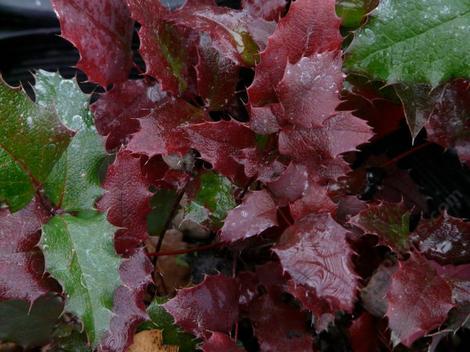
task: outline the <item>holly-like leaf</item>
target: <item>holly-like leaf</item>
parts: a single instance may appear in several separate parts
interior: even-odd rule
[[[158,297],[148,306],[148,313],[152,321],[145,323],[144,327],[147,329],[160,329],[163,333],[163,343],[166,345],[174,345],[178,346],[180,352],[192,352],[196,349],[197,341],[194,336],[184,332],[176,325],[175,325],[173,317],[161,306],[168,301],[163,297]]]
[[[85,72],[90,80],[106,87],[112,83],[119,83],[126,80],[133,63],[131,46],[132,42],[133,22],[124,0],[105,0],[97,3],[81,0],[52,0],[52,4],[60,22],[62,36],[68,40],[79,50],[81,57],[77,67]]]
[[[150,158],[157,155],[173,155],[171,154],[183,155],[187,153],[191,146],[185,132],[185,125],[193,126],[189,123],[194,123],[201,122],[207,119],[206,114],[200,109],[193,106],[182,99],[174,99],[162,104],[154,110],[146,117],[139,120],[141,128],[138,132],[134,134],[128,146],[129,150],[135,153],[146,155]]]
[[[217,352],[221,351],[228,352],[240,352],[245,350],[237,346],[236,342],[231,339],[228,335],[218,332],[213,332],[209,339],[202,344],[199,348],[204,352]]]
[[[103,186],[106,192],[97,205],[100,211],[107,212],[107,216],[110,223],[118,227],[115,240],[116,251],[121,254],[127,254],[132,253],[139,244],[147,238],[147,216],[151,209],[150,205],[150,201],[152,194],[148,189],[149,186],[147,178],[143,175],[139,159],[132,156],[129,151],[123,150],[117,154],[116,159],[113,164],[109,167]]]
[[[0,81],[0,123],[2,127],[0,134],[0,178],[2,182],[0,186],[0,202],[6,202],[9,206],[11,211],[16,211],[27,205],[32,199],[37,187],[44,182],[55,164],[69,144],[71,133],[60,122],[53,109],[49,109],[33,103],[20,89],[12,89]]]
[[[469,81],[459,80],[445,86],[437,103],[433,106],[433,110],[426,124],[426,128],[428,139],[433,142],[441,145],[445,148],[454,148],[457,152],[460,159],[468,165],[470,165],[470,92],[470,85]]]
[[[336,310],[351,311],[356,297],[356,292],[358,283],[356,274],[352,270],[351,256],[353,252],[346,241],[347,230],[334,221],[329,214],[309,215],[297,222],[286,230],[281,237],[279,244],[273,249],[280,259],[283,269],[289,273],[295,284],[299,284],[314,292],[318,298],[326,300]]]
[[[337,3],[336,10],[338,15],[342,20],[342,26],[354,29],[360,26],[363,19],[366,14],[370,12],[377,4],[379,0],[338,0]]]
[[[34,87],[35,98],[35,102],[42,107],[53,107],[62,123],[68,128],[73,131],[77,131],[86,127],[92,127],[92,116],[89,109],[89,96],[83,93],[75,79],[64,79],[58,72],[48,72],[43,70],[39,70],[35,75],[35,83]]]
[[[220,65],[212,72],[219,72],[228,61],[229,65],[246,66],[253,66],[258,56],[258,48],[264,44],[267,37],[273,30],[273,24],[262,19],[253,17],[246,11],[235,10],[224,7],[217,7],[212,1],[188,1],[171,11],[158,1],[142,1],[128,0],[128,4],[132,13],[132,17],[142,25],[139,34],[142,45],[140,50],[147,67],[147,74],[160,80],[164,89],[176,95],[191,91],[197,80],[192,70],[197,64],[197,52],[200,45],[201,36],[205,37],[204,41],[216,50],[225,59],[215,64]],[[219,79],[211,75],[210,80]]]
[[[248,10],[250,14],[257,17],[261,17],[269,21],[278,20],[286,9],[287,4],[287,0],[242,0],[242,7]]]
[[[221,230],[220,236],[222,241],[232,242],[254,236],[273,226],[277,226],[277,209],[276,205],[267,191],[262,190],[260,191],[254,191],[248,194],[241,204],[229,212],[225,220],[224,225]]]
[[[382,202],[370,205],[354,217],[350,219],[350,223],[361,228],[366,234],[373,234],[379,237],[379,241],[388,245],[392,248],[399,251],[405,251],[409,248],[410,222],[411,213],[407,208],[403,202],[397,203]]]
[[[192,200],[186,211],[186,218],[193,219],[195,222],[200,223],[204,222],[210,216],[213,221],[215,226],[219,226],[225,219],[229,211],[236,207],[236,201],[234,195],[234,186],[227,178],[214,172],[206,172],[201,174],[195,187],[195,190],[190,190],[194,195]]]
[[[351,347],[354,352],[364,352],[375,351],[379,350],[380,343],[378,338],[377,319],[372,316],[366,312],[364,312],[355,320],[353,322],[348,331],[350,336]]]
[[[54,327],[63,310],[63,300],[55,294],[49,294],[39,298],[33,303],[20,300],[14,300],[0,301],[0,338],[2,342],[14,342],[25,349],[30,349],[44,345],[51,339],[51,334]]]
[[[120,283],[119,276],[119,267],[121,259],[116,255],[113,244],[113,236],[116,228],[108,223],[104,214],[92,213],[77,217],[67,214],[54,216],[43,228],[43,234],[40,245],[45,257],[46,269],[62,286],[67,297],[65,308],[80,318],[88,337],[89,342],[95,347],[109,328],[112,316],[113,298],[114,292]]]
[[[424,258],[419,255],[413,254],[408,260],[400,263],[398,270],[392,275],[392,282],[387,295],[388,303],[388,307],[386,315],[389,321],[389,326],[392,332],[392,340],[396,346],[400,342],[409,348],[413,342],[426,334],[433,329],[438,327],[446,320],[448,312],[453,306],[451,287],[433,268]]]
[[[415,230],[412,235],[412,239],[421,253],[425,255],[428,259],[432,259],[440,262],[443,264],[462,264],[470,262],[470,248],[467,247],[470,242],[470,223],[464,221],[445,214],[435,219],[422,219]]]
[[[173,316],[176,324],[186,331],[200,337],[209,337],[209,331],[230,332],[234,321],[238,318],[238,298],[239,300],[238,286],[235,279],[226,277],[221,275],[207,276],[202,283],[194,287],[180,290],[175,297],[162,306]]]
[[[129,258],[123,261],[119,268],[121,284],[114,293],[113,314],[108,331],[101,342],[99,349],[101,351],[122,352],[126,351],[133,339],[134,331],[140,323],[148,319],[144,303],[144,297],[146,288],[152,281],[152,276],[153,266],[143,249],[136,252]]]
[[[468,53],[470,49],[470,45],[466,39],[470,22],[470,4],[465,0],[446,1],[442,0],[422,0],[414,1],[398,0],[396,1],[381,1],[378,7],[372,12],[368,23],[356,33],[353,41],[348,49],[345,65],[348,70],[366,74],[372,78],[390,83],[402,82],[411,84],[418,83],[426,83],[435,87],[440,83],[452,78],[470,76],[470,65],[468,61]]]
[[[299,311],[288,304],[283,302],[280,298],[269,294],[266,294],[254,300],[250,306],[249,313],[250,320],[252,321],[254,332],[260,346],[260,351],[285,351],[289,350],[303,352],[308,352],[312,351],[313,341],[311,334],[306,327],[307,315],[303,312]]]
[[[255,135],[249,128],[242,124],[233,120],[227,121],[222,120],[218,122],[207,122],[186,126],[184,129],[190,142],[191,147],[200,152],[202,159],[211,163],[214,169],[235,182],[240,179],[244,180],[244,171],[242,166],[237,162],[241,157],[241,149],[255,146]]]
[[[94,209],[94,202],[104,193],[100,185],[99,170],[106,154],[101,136],[98,135],[95,129],[86,127],[76,133],[67,149],[62,156],[57,162],[51,172],[44,186],[47,195],[52,202],[58,207],[66,211],[77,211],[90,209]]]
[[[286,16],[282,18],[273,34],[269,39],[266,49],[260,54],[260,63],[256,66],[253,84],[249,87],[248,91],[251,105],[260,106],[276,102],[276,95],[275,88],[280,81],[288,63],[294,64],[298,62],[302,56],[309,56],[314,52],[334,51],[339,49],[342,41],[339,31],[340,22],[335,13],[335,0],[300,0],[291,4],[290,8]]]
[[[397,271],[399,265],[389,263],[386,261],[380,265],[370,278],[368,283],[361,291],[361,298],[364,308],[371,314],[376,317],[381,318],[385,316],[388,306],[386,296],[391,284],[392,275]]]
[[[120,84],[114,85],[112,89],[103,94],[96,102],[91,105],[91,110],[94,115],[96,127],[98,131],[101,135],[106,136],[106,146],[107,150],[112,150],[117,148],[123,144],[127,144],[131,134],[139,131],[139,123],[137,119],[148,115],[152,109],[166,98],[166,94],[161,90],[158,84],[148,84],[143,80],[130,80]]]
[[[48,215],[39,202],[33,200],[27,207],[13,214],[8,209],[0,209],[0,301],[7,300],[24,300],[30,305],[39,298],[54,288],[53,283],[44,276],[44,268],[43,257],[36,247],[40,237],[41,224],[47,221]]]

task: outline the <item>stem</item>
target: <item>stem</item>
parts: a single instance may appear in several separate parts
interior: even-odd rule
[[[433,143],[427,142],[424,143],[411,149],[384,163],[381,167],[386,167],[388,166],[396,163],[402,159],[426,147],[431,145]]]
[[[212,244],[201,246],[194,248],[181,250],[171,251],[158,251],[160,252],[149,253],[148,255],[152,257],[169,256],[174,256],[178,255],[191,253],[201,251],[209,250],[214,248],[218,248],[224,245],[224,243],[222,242],[217,242]]]

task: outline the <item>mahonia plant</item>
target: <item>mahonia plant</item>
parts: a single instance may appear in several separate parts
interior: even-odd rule
[[[12,341],[26,349],[44,345],[43,351],[133,351],[134,336],[155,329],[162,345],[154,350],[205,351],[373,351],[390,350],[433,351],[441,344],[452,343],[450,336],[470,327],[470,224],[444,207],[431,214],[420,188],[398,162],[425,148],[455,151],[465,173],[470,165],[470,3],[466,0],[248,0],[227,2],[211,0],[51,0],[65,38],[80,51],[79,68],[101,89],[92,104],[75,79],[63,79],[58,73],[36,72],[33,101],[23,90],[0,83],[0,287],[0,341]],[[390,136],[407,128],[408,137],[401,141],[401,153],[367,152],[379,144],[391,146]],[[132,38],[137,27],[144,68],[133,62]]]

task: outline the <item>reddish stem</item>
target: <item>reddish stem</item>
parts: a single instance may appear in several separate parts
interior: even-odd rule
[[[211,244],[188,249],[172,251],[162,251],[158,252],[150,253],[148,255],[153,257],[168,256],[174,256],[178,255],[191,253],[201,251],[209,250],[214,248],[218,248],[224,245],[224,243],[222,242],[218,242]]]
[[[383,164],[381,167],[386,167],[388,166],[396,163],[402,159],[410,155],[415,153],[419,150],[420,150],[432,144],[433,143],[427,142],[424,143],[409,150],[399,155]]]

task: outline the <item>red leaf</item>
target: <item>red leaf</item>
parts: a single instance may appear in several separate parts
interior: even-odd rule
[[[209,331],[230,332],[234,321],[238,320],[238,307],[239,295],[237,282],[233,278],[229,278],[221,275],[207,276],[203,282],[194,287],[180,290],[175,297],[162,306],[175,318],[175,323],[188,332],[200,337],[209,337]]]
[[[271,182],[279,178],[286,166],[279,161],[278,162],[279,155],[277,150],[266,150],[262,151],[258,148],[253,147],[253,148],[242,149],[240,158],[236,161],[244,166],[245,175],[250,178],[255,177],[259,182],[267,183]]]
[[[164,89],[174,94],[182,94],[196,86],[196,79],[194,69],[197,63],[197,52],[202,34],[206,37],[204,47],[208,42],[218,54],[223,56],[225,60],[217,64],[223,64],[209,74],[216,72],[229,62],[238,66],[253,66],[257,53],[257,46],[264,47],[267,38],[274,28],[273,24],[261,19],[252,17],[245,11],[234,10],[224,7],[217,7],[212,1],[187,1],[183,7],[170,11],[161,5],[158,1],[144,2],[133,0],[128,0],[132,15],[142,26],[139,34],[141,41],[141,53],[147,65],[147,74],[159,79]],[[216,80],[216,76],[210,76],[209,81]]]
[[[38,298],[55,288],[53,281],[44,276],[44,259],[41,253],[36,247],[40,237],[41,225],[47,221],[48,215],[37,200],[33,200],[27,207],[13,214],[6,209],[0,209],[0,301],[12,299],[25,300],[31,304]]]
[[[277,207],[267,191],[263,190],[259,191],[254,191],[248,194],[241,204],[229,212],[222,227],[220,236],[222,241],[233,242],[251,237],[256,235],[271,227],[278,225],[277,220]]]
[[[351,345],[353,352],[363,352],[378,351],[380,346],[378,338],[377,319],[367,313],[363,313],[355,320],[354,320],[349,330]]]
[[[420,252],[424,254],[429,259],[436,260],[443,264],[461,264],[470,262],[470,250],[469,246],[470,240],[470,223],[454,217],[445,214],[435,219],[422,219],[412,235],[413,242],[418,246]]]
[[[147,238],[147,215],[150,211],[150,199],[152,194],[148,189],[149,184],[141,169],[140,160],[132,156],[129,151],[125,150],[118,153],[115,161],[108,169],[103,188],[107,191],[99,202],[97,206],[100,211],[107,212],[108,219],[110,223],[121,228],[116,232],[115,239],[115,247],[117,252],[121,254],[127,254],[132,253],[139,244]]]
[[[335,12],[335,0],[299,0],[292,3],[286,16],[281,19],[273,35],[269,38],[267,48],[260,54],[260,63],[256,66],[254,82],[248,89],[251,105],[260,106],[276,102],[276,95],[275,90],[277,83],[281,80],[287,62],[296,63],[303,56],[308,56],[315,52],[332,51],[338,50],[342,42],[342,38],[339,32],[340,21]]]
[[[184,129],[188,137],[191,147],[199,151],[203,159],[211,163],[214,169],[234,181],[245,178],[243,168],[237,161],[241,158],[242,149],[255,146],[255,135],[248,127],[234,120],[226,121],[223,120],[218,122],[208,122],[186,126]]]
[[[447,281],[450,286],[452,290],[452,295],[454,303],[461,305],[470,304],[470,264],[459,265],[457,266],[451,265],[441,266],[438,264],[431,261],[430,263],[441,277],[442,277]]]
[[[426,125],[426,130],[430,141],[440,144],[445,148],[455,148],[457,151],[461,160],[470,166],[470,140],[468,136],[470,132],[470,121],[468,117],[470,113],[470,81],[457,80],[445,88],[443,93],[435,107]]]
[[[250,116],[250,128],[258,134],[262,135],[266,135],[278,132],[280,128],[277,116],[282,116],[283,112],[283,108],[281,104],[278,103],[265,106],[257,107],[248,105]]]
[[[238,347],[236,343],[230,337],[225,334],[218,332],[213,332],[210,338],[203,343],[200,347],[203,352],[240,352],[245,350]]]
[[[269,189],[276,198],[276,200],[280,206],[284,206],[302,197],[308,188],[309,183],[308,180],[308,173],[307,169],[304,165],[296,163],[290,163],[288,166],[278,179],[272,182],[267,185]]]
[[[283,78],[279,83],[276,89],[277,95],[284,109],[283,120],[299,127],[307,128],[322,127],[325,120],[336,113],[336,107],[340,104],[339,92],[342,88],[344,76],[341,70],[342,64],[341,56],[336,52],[326,52],[314,54],[308,57],[302,57],[297,63],[293,64],[287,63]],[[351,116],[351,120],[356,119]]]
[[[107,150],[112,150],[117,148],[123,144],[127,144],[129,136],[139,130],[139,123],[137,119],[146,116],[154,106],[165,98],[166,94],[160,90],[158,84],[150,85],[146,84],[144,80],[130,80],[120,84],[115,85],[112,89],[101,96],[98,101],[91,105],[91,109],[94,115],[96,127],[99,133],[104,136],[107,136],[106,145]]]
[[[389,320],[389,326],[392,332],[392,339],[395,344],[402,343],[409,348],[414,341],[441,325],[446,320],[449,310],[453,307],[452,298],[452,290],[446,281],[440,276],[436,272],[424,258],[413,253],[409,260],[400,263],[399,268],[392,277],[392,282],[387,295],[388,301],[388,307],[386,315]]]
[[[192,122],[199,122],[203,121],[207,118],[205,113],[201,110],[191,105],[184,100],[180,99],[173,99],[161,105],[150,113],[147,117],[139,120],[141,127],[140,131],[134,134],[127,149],[135,153],[146,155],[150,158],[157,155],[165,155],[174,154],[183,155],[189,151],[190,147],[189,141],[186,137],[184,126]]]
[[[284,270],[290,274],[295,284],[302,285],[307,289],[312,290],[318,298],[326,300],[336,310],[344,310],[350,312],[353,308],[358,283],[356,275],[353,271],[351,261],[352,251],[346,241],[347,230],[335,222],[329,214],[309,215],[288,228],[283,234],[279,243],[274,250],[279,257]]]
[[[312,213],[327,213],[334,214],[336,210],[336,205],[330,198],[327,191],[327,187],[322,186],[313,180],[309,180],[308,185],[303,197],[290,204],[290,211],[292,216],[294,220],[300,219]]]
[[[260,351],[282,351],[311,352],[313,344],[313,337],[306,327],[307,325],[307,315],[304,313],[294,309],[294,308],[269,294],[266,294],[253,301],[249,310],[249,316],[253,324],[254,331],[260,346]]]
[[[247,9],[250,14],[256,17],[261,17],[269,21],[275,20],[277,21],[285,10],[287,5],[287,0],[242,0],[242,8]]]
[[[144,297],[146,288],[152,281],[152,276],[153,266],[142,248],[121,264],[120,268],[121,284],[114,293],[113,311],[114,315],[111,321],[109,330],[101,342],[99,350],[113,352],[124,352],[132,342],[135,330],[140,323],[148,319],[144,303]]]
[[[110,83],[118,83],[126,81],[133,63],[131,46],[132,42],[133,22],[124,0],[106,0],[95,2],[84,0],[52,0],[52,4],[60,22],[62,36],[68,40],[79,50],[81,57],[77,67],[85,72],[90,80],[97,83],[106,88]]]

